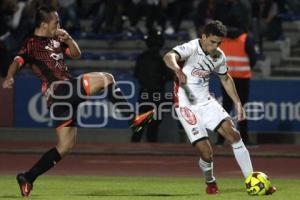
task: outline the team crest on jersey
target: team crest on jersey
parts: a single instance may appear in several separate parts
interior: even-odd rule
[[[57,40],[51,39],[49,44],[45,46],[45,49],[49,51],[56,51],[54,50],[60,47],[60,44]]]
[[[198,68],[194,68],[191,73],[191,75],[196,77],[200,77],[200,78],[209,76],[210,73],[208,71],[204,71],[204,70]]]
[[[60,47],[60,43],[56,40],[51,40],[52,46],[55,48],[59,48]]]
[[[181,115],[182,115],[186,122],[190,124],[191,125],[195,125],[197,122],[195,114],[187,107],[181,107],[180,110]]]

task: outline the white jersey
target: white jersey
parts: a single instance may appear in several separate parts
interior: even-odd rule
[[[187,81],[186,85],[181,86],[175,85],[175,102],[177,105],[184,102],[190,101],[189,97],[193,97],[193,103],[200,104],[204,104],[208,102],[211,98],[209,91],[209,76],[212,72],[219,74],[227,74],[227,68],[224,54],[222,50],[218,48],[215,56],[206,55],[202,49],[200,45],[200,39],[195,39],[188,42],[173,48],[174,51],[179,54],[181,61],[185,61],[182,69],[183,73],[187,76]]]

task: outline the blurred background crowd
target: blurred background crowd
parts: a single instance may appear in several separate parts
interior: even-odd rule
[[[33,31],[35,10],[43,4],[52,5],[58,9],[61,19],[61,26],[73,33],[81,33],[85,32],[100,33],[140,33],[145,34],[153,29],[160,30],[166,34],[170,35],[178,32],[182,25],[183,20],[187,20],[191,23],[188,28],[190,32],[199,33],[204,25],[210,20],[215,19],[221,20],[226,25],[232,27],[236,27],[252,34],[257,42],[262,52],[262,42],[264,39],[271,40],[276,40],[283,36],[281,22],[283,17],[287,15],[300,16],[300,2],[296,0],[183,0],[84,0],[12,0],[0,0],[0,19],[1,23],[0,32],[0,42],[2,67],[6,65],[6,57],[10,55],[3,55],[4,50],[9,50],[10,53],[19,48],[25,37]],[[88,25],[83,22],[88,20]]]

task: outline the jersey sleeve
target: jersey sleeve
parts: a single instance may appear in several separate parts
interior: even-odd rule
[[[186,43],[185,43],[181,45],[179,45],[173,48],[173,52],[174,51],[180,56],[180,60],[185,60],[190,56],[193,54],[196,49],[196,47],[190,42]]]
[[[22,68],[26,63],[30,62],[29,61],[29,50],[28,43],[27,40],[18,52],[16,56],[14,57],[14,61],[18,62]]]
[[[225,56],[222,56],[222,59],[220,65],[214,69],[214,72],[220,75],[224,75],[227,74],[228,68],[226,64],[226,61]]]

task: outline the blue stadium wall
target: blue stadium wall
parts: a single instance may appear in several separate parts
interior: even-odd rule
[[[300,80],[251,80],[251,87],[250,101],[245,107],[249,120],[249,126],[250,132],[270,132],[274,133],[287,132],[291,132],[300,133]],[[40,86],[41,82],[30,73],[20,73],[16,76],[14,92],[14,119],[13,121],[14,127],[46,127],[53,127],[53,122],[50,117],[45,100],[42,99],[40,93]],[[114,113],[107,111],[108,118],[104,119],[96,112],[99,112],[97,105],[109,105],[109,103],[105,98],[93,106],[91,110],[86,111],[83,118],[80,123],[92,128],[100,128],[104,126],[106,128],[124,128],[128,126],[128,122],[114,119]],[[127,71],[116,70],[111,72],[120,83],[120,87],[126,95],[132,96],[129,101],[134,104],[137,100],[138,88],[132,89],[130,84],[126,81],[132,82],[136,86],[136,81],[132,74]],[[211,91],[219,101],[221,101],[220,90],[220,84],[216,77],[211,77]],[[82,73],[82,71],[76,71],[74,75]]]

